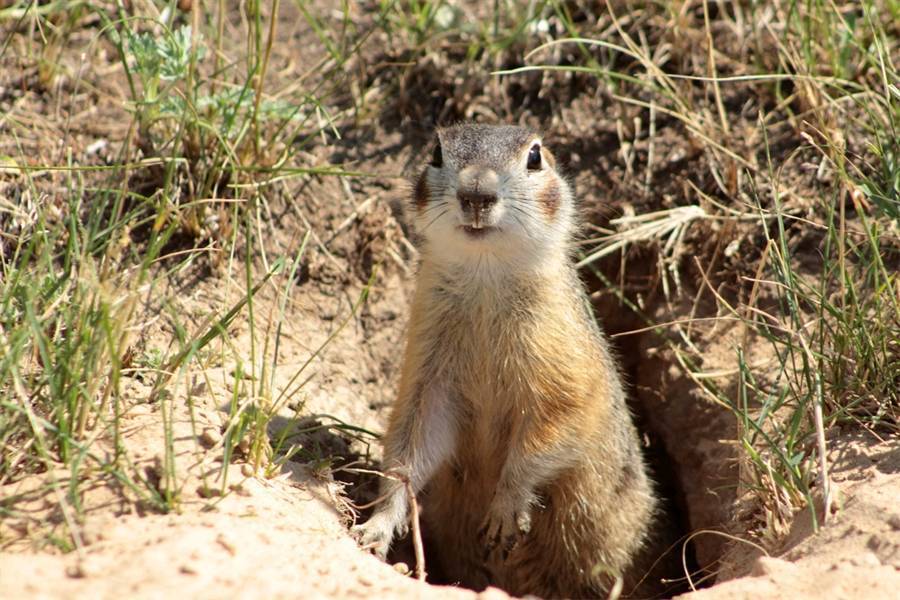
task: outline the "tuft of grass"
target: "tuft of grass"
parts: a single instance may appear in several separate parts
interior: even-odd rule
[[[222,61],[224,7],[216,14],[217,23],[202,24],[195,10],[191,24],[178,24],[173,3],[158,19],[126,15],[120,7],[116,20],[100,11],[106,25],[104,30],[118,52],[131,95],[131,109],[137,125],[137,147],[141,155],[159,157],[164,164],[149,171],[146,184],[165,189],[171,198],[168,218],[176,220],[183,231],[194,238],[212,237],[229,244],[241,219],[220,201],[236,199],[235,208],[245,204],[240,189],[266,182],[296,160],[296,151],[333,124],[318,97],[301,89],[287,96],[274,97],[264,87],[276,30],[277,1],[273,4],[267,21],[259,4],[248,5],[246,51],[238,60]],[[209,43],[201,31],[215,25],[215,37]],[[293,167],[292,176],[318,171],[314,168]]]
[[[134,255],[129,232],[151,224],[157,217],[144,206],[126,208],[125,194],[118,190],[90,193],[76,168],[70,163],[66,170],[65,198],[61,204],[37,192],[37,185],[29,171],[21,170],[19,176],[27,186],[26,194],[36,199],[32,212],[3,214],[8,229],[17,235],[4,239],[0,260],[0,447],[0,486],[13,482],[33,472],[54,472],[60,467],[68,468],[68,482],[57,496],[64,512],[80,513],[82,489],[97,474],[110,474],[141,501],[164,510],[168,501],[127,463],[120,441],[120,416],[123,410],[121,384],[139,323],[138,306],[142,297],[155,289],[151,268],[174,231],[172,227],[152,230],[140,255]],[[101,452],[93,443],[102,436],[111,444],[109,453]],[[73,521],[67,518],[65,537],[56,540],[69,539],[72,544]]]
[[[739,32],[745,41],[737,58],[714,45],[724,39],[711,34],[708,3],[703,2],[700,17],[708,53],[703,73],[684,71],[675,51],[661,52],[663,41],[677,47],[677,32],[651,43],[626,22],[658,23],[667,18],[677,28],[680,17],[647,7],[622,16],[608,6],[606,38],[583,37],[572,19],[565,20],[571,38],[543,46],[532,52],[532,60],[560,45],[576,46],[584,53],[580,65],[537,64],[499,72],[506,77],[537,70],[590,74],[610,90],[614,99],[644,109],[642,118],[650,121],[644,182],[648,189],[653,175],[653,120],[660,115],[676,119],[707,155],[716,189],[704,191],[692,183],[699,204],[611,221],[618,231],[602,238],[580,263],[584,266],[632,244],[652,242],[660,246],[659,275],[665,300],[671,307],[682,292],[678,285],[686,229],[714,221],[734,222],[732,231],[761,238],[763,248],[742,278],[746,291],[738,303],[722,295],[714,281],[700,284],[716,298],[720,314],[740,323],[746,332],[768,342],[774,362],[753,366],[746,360],[747,345],[736,347],[737,388],[720,387],[699,368],[703,359],[688,329],[676,324],[677,336],[669,341],[687,374],[715,401],[735,412],[746,462],[742,483],[763,509],[762,535],[777,539],[797,510],[808,506],[815,524],[823,519],[812,498],[823,493],[827,519],[832,492],[827,472],[825,429],[843,423],[895,430],[900,422],[900,284],[897,274],[900,246],[897,152],[900,100],[897,62],[900,52],[896,18],[900,4],[889,0],[846,3],[772,3],[770,7],[718,6],[718,21]],[[726,109],[722,98],[734,87],[750,87],[763,97],[771,91],[774,103],[758,106],[757,147],[736,138],[737,115]],[[814,200],[798,197],[786,175],[800,156],[817,156],[817,184],[826,191]],[[803,235],[814,238],[819,249],[805,252],[813,261],[797,261]],[[773,138],[791,150],[773,156]],[[696,264],[700,274],[713,268]],[[628,60],[631,68],[624,72],[621,60]]]
[[[307,380],[297,372],[285,387],[276,387],[282,324],[310,238],[319,240],[311,229],[285,247],[271,243],[273,203],[285,201],[289,180],[352,173],[340,165],[319,164],[304,149],[337,135],[336,124],[349,122],[364,102],[348,103],[341,90],[357,76],[343,70],[372,31],[359,31],[349,19],[351,5],[345,4],[341,28],[303,6],[303,15],[315,28],[331,62],[309,72],[299,83],[272,76],[273,49],[278,42],[279,2],[252,2],[239,8],[239,39],[229,38],[230,8],[222,3],[210,10],[181,12],[175,0],[137,3],[58,2],[38,3],[22,0],[0,9],[0,20],[5,30],[0,52],[5,59],[15,52],[26,73],[35,72],[35,89],[26,77],[21,84],[38,107],[33,115],[22,102],[0,120],[5,139],[16,139],[15,153],[0,157],[1,176],[15,195],[13,202],[0,201],[0,452],[0,486],[44,473],[49,481],[35,493],[50,493],[65,517],[61,528],[49,524],[34,544],[81,551],[79,528],[90,488],[99,481],[109,482],[129,500],[158,511],[181,511],[190,474],[181,457],[180,421],[188,414],[195,439],[200,439],[192,382],[216,360],[236,365],[221,446],[226,458],[216,482],[203,481],[203,489],[213,495],[228,494],[228,463],[239,455],[257,471],[271,476],[277,468],[270,440],[272,420]],[[69,124],[43,112],[42,99],[63,106],[84,89],[106,103],[103,108],[130,122],[96,144],[104,158],[68,154],[61,164],[45,154],[30,154],[33,121],[69,134]],[[173,279],[205,264],[242,292],[230,306],[210,306],[197,327],[170,290]],[[155,465],[138,464],[123,441],[123,416],[141,401],[160,413],[159,452]],[[146,330],[160,319],[170,331],[168,345],[147,347]],[[29,520],[17,507],[29,494],[15,494],[0,502],[1,517]],[[261,291],[278,286],[281,300],[264,316],[255,299]],[[249,324],[251,347],[235,347],[230,332],[236,322]],[[124,389],[129,378],[152,384],[146,398],[136,398]],[[126,92],[115,97],[98,83],[98,66]],[[352,318],[368,293],[368,286],[348,318]]]

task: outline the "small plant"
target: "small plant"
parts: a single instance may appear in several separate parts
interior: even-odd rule
[[[182,116],[184,107],[178,96],[173,96],[162,85],[174,85],[189,78],[191,66],[202,60],[207,51],[201,40],[193,41],[190,26],[185,25],[173,32],[166,31],[165,35],[157,37],[148,32],[133,34],[129,33],[127,47],[133,62],[131,69],[139,78],[140,82],[141,97],[137,104],[136,110],[143,135],[150,135],[150,129],[158,120],[161,114],[172,116]]]
[[[242,185],[254,185],[290,163],[298,146],[294,143],[319,134],[330,123],[317,97],[302,91],[288,98],[270,98],[262,86],[269,54],[262,49],[240,61],[219,66],[219,55],[211,56],[204,38],[185,24],[172,31],[166,23],[124,18],[108,24],[111,39],[120,48],[131,89],[133,109],[139,128],[138,147],[145,159],[151,159],[144,186],[165,191],[166,211],[191,238],[212,238],[222,244],[234,235],[236,213],[244,204],[227,205],[203,201],[210,198],[230,199],[237,196],[236,190]],[[254,20],[254,35],[269,35],[268,45],[274,33],[274,21],[265,33]],[[299,167],[294,169],[295,174],[315,172],[319,169]],[[138,31],[131,29],[146,23],[150,30]],[[276,143],[267,143],[262,140],[271,134]],[[304,131],[313,121],[321,123],[325,123]]]
[[[129,252],[130,231],[150,218],[145,205],[126,211],[116,194],[89,195],[80,177],[70,170],[67,203],[61,208],[45,197],[35,205],[34,220],[21,224],[15,241],[0,254],[0,486],[37,473],[50,473],[65,469],[68,475],[50,485],[58,489],[62,512],[71,516],[62,523],[63,531],[50,534],[49,542],[68,550],[77,544],[76,522],[81,506],[83,487],[93,473],[107,473],[149,506],[164,508],[167,501],[124,459],[119,441],[123,373],[133,349],[141,295],[153,289],[150,267],[173,232],[171,228],[152,232],[140,257]],[[94,444],[98,439],[108,445],[102,450]],[[119,216],[110,227],[109,214]]]

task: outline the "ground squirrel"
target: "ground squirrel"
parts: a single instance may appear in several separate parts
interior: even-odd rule
[[[495,584],[513,594],[576,597],[606,595],[620,575],[627,591],[644,573],[635,574],[634,562],[648,538],[657,506],[616,364],[597,325],[570,255],[575,226],[573,192],[537,133],[515,126],[458,125],[438,130],[432,160],[415,183],[413,214],[421,255],[398,396],[384,439],[384,468],[406,476],[420,501],[431,555],[436,555],[445,578],[476,589]],[[385,479],[382,487],[383,501],[366,523],[354,529],[360,542],[384,557],[393,538],[407,529],[409,506],[405,488],[394,480]]]

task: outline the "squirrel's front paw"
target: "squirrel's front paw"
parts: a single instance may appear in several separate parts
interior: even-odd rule
[[[496,551],[500,551],[503,561],[507,558],[510,552],[525,536],[531,530],[531,511],[530,506],[526,505],[517,510],[500,506],[492,506],[479,531],[479,538],[485,548],[485,561]]]
[[[363,549],[369,550],[379,558],[384,561],[395,533],[403,534],[403,526],[397,526],[392,520],[385,518],[380,514],[376,513],[365,523],[354,526],[351,530],[351,534]]]

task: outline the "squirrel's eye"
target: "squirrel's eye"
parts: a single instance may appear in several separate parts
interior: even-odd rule
[[[526,165],[528,170],[537,170],[541,169],[542,164],[541,159],[541,148],[540,144],[534,144],[531,148],[529,152]]]
[[[443,164],[442,149],[439,141],[434,147],[432,158],[430,165],[433,167],[438,168],[442,167]]]

